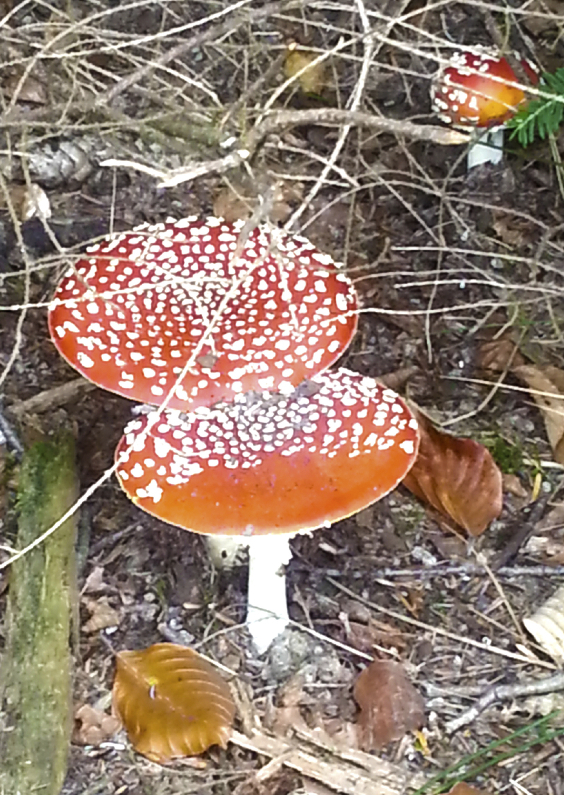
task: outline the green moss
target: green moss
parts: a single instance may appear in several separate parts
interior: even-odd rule
[[[44,795],[58,795],[65,775],[71,724],[71,662],[69,644],[71,607],[76,597],[75,554],[76,521],[72,517],[35,548],[13,563],[10,573],[7,617],[6,650],[3,660],[0,692],[4,726],[8,729],[0,733],[0,793],[40,793]],[[23,549],[33,542],[54,524],[76,500],[78,488],[74,464],[74,443],[71,434],[63,432],[52,441],[37,443],[25,454],[19,474],[17,548]]]
[[[486,446],[500,469],[505,474],[516,474],[521,473],[525,467],[523,457],[523,448],[519,443],[511,441],[497,434],[491,434],[482,439],[482,443]]]

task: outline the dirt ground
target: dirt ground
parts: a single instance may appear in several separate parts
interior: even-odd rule
[[[112,467],[114,451],[132,411],[131,401],[82,384],[61,406],[22,408],[22,402],[77,378],[49,340],[45,309],[66,263],[100,235],[172,216],[223,214],[234,217],[262,208],[274,223],[288,223],[347,266],[363,300],[358,333],[342,364],[365,375],[392,376],[393,385],[450,431],[485,443],[506,475],[503,513],[479,539],[470,540],[446,531],[442,522],[402,488],[361,514],[292,542],[294,556],[288,568],[290,613],[297,626],[266,660],[254,656],[243,627],[247,581],[244,563],[225,573],[213,569],[201,538],[151,518],[128,501],[114,478],[104,480],[80,511],[81,636],[75,669],[74,702],[109,709],[114,651],[170,640],[190,645],[231,669],[239,703],[237,730],[260,724],[264,732],[327,762],[329,773],[316,779],[286,766],[284,755],[265,772],[269,757],[237,744],[210,750],[199,764],[155,765],[132,751],[123,734],[99,747],[72,744],[64,795],[179,794],[384,793],[374,773],[363,771],[374,789],[342,789],[329,771],[344,764],[343,730],[357,718],[352,683],[371,657],[400,660],[425,701],[427,722],[422,733],[406,735],[376,754],[407,772],[400,792],[412,792],[432,777],[564,705],[561,692],[497,701],[452,735],[445,728],[493,684],[518,685],[547,676],[557,668],[524,631],[521,620],[535,611],[564,580],[563,468],[554,461],[542,416],[523,384],[507,374],[483,371],[483,344],[504,333],[537,366],[564,367],[564,202],[556,171],[563,136],[522,149],[507,137],[503,163],[466,171],[464,147],[354,125],[349,129],[312,123],[280,126],[254,143],[250,158],[225,165],[227,155],[246,148],[265,111],[349,109],[439,128],[430,111],[429,86],[439,63],[455,47],[505,43],[551,71],[563,63],[564,6],[555,0],[485,4],[367,0],[361,2],[135,2],[128,4],[74,0],[35,4],[0,2],[3,71],[0,170],[0,388],[3,413],[21,444],[28,445],[62,418],[75,429],[81,487],[85,491]],[[491,749],[498,760],[468,780],[487,793],[561,795],[564,791],[564,741],[534,728]],[[313,94],[285,81],[284,58],[289,41],[327,57]],[[13,447],[8,446],[10,463],[1,484],[0,541],[11,546],[15,531]],[[21,217],[26,182],[41,185],[51,205],[50,220]],[[165,189],[159,184],[176,169],[207,163],[199,176]],[[102,639],[93,619],[102,607],[114,610],[115,626]],[[335,742],[332,752],[314,743],[311,733],[320,729]],[[9,577],[0,573],[0,617],[5,603]],[[530,531],[515,551],[509,545],[523,527]],[[490,564],[507,551],[505,566],[492,572]],[[551,730],[564,727],[561,714],[550,721]],[[114,167],[100,165],[110,157],[122,162]],[[537,507],[528,507],[536,483]]]

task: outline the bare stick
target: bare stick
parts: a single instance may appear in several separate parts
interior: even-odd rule
[[[11,413],[17,417],[32,413],[42,413],[65,404],[80,397],[83,394],[96,388],[95,384],[86,380],[85,378],[79,377],[59,386],[41,392],[24,401],[20,401],[10,406]]]
[[[452,129],[429,125],[422,125],[407,121],[391,119],[362,112],[333,109],[311,109],[313,110],[278,111],[269,115],[252,130],[245,141],[240,141],[240,148],[220,158],[193,164],[176,171],[161,171],[133,161],[116,159],[105,160],[99,165],[109,167],[124,167],[151,174],[160,180],[159,187],[172,187],[209,173],[223,173],[239,165],[250,158],[264,138],[287,127],[313,124],[332,127],[344,125],[357,126],[402,137],[427,141],[441,145],[463,145],[469,143],[470,137],[466,134]]]
[[[281,764],[325,785],[331,790],[347,795],[400,795],[406,791],[406,786],[423,786],[425,779],[421,774],[411,774],[398,765],[379,759],[374,755],[352,750],[344,750],[330,746],[312,732],[305,738],[294,739],[290,740],[272,737],[254,729],[249,737],[238,732],[233,732],[230,741],[238,746],[275,760]],[[265,778],[272,772],[271,768],[263,768],[258,774],[259,780]]]
[[[552,676],[532,682],[521,683],[509,685],[495,685],[487,690],[484,694],[476,703],[457,718],[448,722],[445,728],[446,732],[450,734],[471,723],[484,711],[493,704],[502,701],[524,696],[541,695],[558,691],[564,689],[564,673],[561,672]]]
[[[242,25],[250,20],[255,23],[264,19],[275,13],[280,13],[298,5],[298,0],[289,0],[270,3],[261,8],[250,8],[248,14],[241,13],[236,16],[234,12],[239,9],[243,10],[250,5],[250,0],[240,0],[226,9],[222,9],[215,14],[209,15],[205,20],[207,28],[168,50],[157,57],[152,58],[137,70],[123,78],[106,93],[100,96],[94,106],[103,106],[112,102],[115,98],[134,85],[144,81],[151,72],[177,59],[186,53],[208,42],[226,35],[236,30]],[[213,21],[230,14],[222,24],[210,25]]]

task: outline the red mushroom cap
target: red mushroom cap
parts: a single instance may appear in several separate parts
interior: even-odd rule
[[[487,51],[481,52],[459,52],[454,54],[449,65],[445,68],[440,70],[432,85],[431,95],[433,109],[443,121],[462,127],[474,127],[483,128],[502,124],[514,115],[517,108],[525,99],[524,90],[506,83],[519,83],[518,78],[507,60]],[[532,63],[524,59],[520,62],[533,83],[539,80]]]
[[[49,329],[56,346],[69,363],[91,381],[111,391],[139,401],[160,405],[174,388],[168,407],[183,410],[213,403],[250,390],[265,391],[291,388],[305,378],[327,369],[342,354],[355,333],[357,322],[355,288],[328,255],[321,253],[306,239],[261,226],[239,239],[244,222],[227,223],[215,218],[202,219],[190,218],[142,227],[87,249],[87,255],[65,274],[55,293],[49,312]],[[197,348],[195,361],[179,385],[177,379]],[[213,323],[213,330],[203,346],[196,348]]]
[[[419,438],[417,424],[407,407],[396,394],[373,379],[342,369],[306,380],[290,395],[242,395],[229,404],[198,408],[188,414],[169,411],[144,415],[129,424],[116,451],[117,475],[124,490],[139,507],[165,521],[199,533],[249,536],[274,533],[293,533],[330,524],[352,514],[381,498],[399,484],[415,461]]]

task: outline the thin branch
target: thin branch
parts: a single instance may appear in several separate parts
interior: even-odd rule
[[[564,672],[535,681],[508,685],[495,685],[487,690],[484,694],[476,703],[457,718],[448,722],[445,729],[448,734],[452,734],[475,720],[482,712],[495,703],[525,696],[542,695],[564,690]]]
[[[362,112],[333,109],[310,109],[312,110],[278,111],[270,114],[252,130],[245,140],[240,142],[239,148],[221,158],[192,164],[179,170],[163,171],[129,160],[109,159],[104,161],[99,165],[107,167],[123,167],[149,174],[160,180],[159,187],[173,187],[210,173],[222,173],[239,166],[252,156],[264,138],[287,127],[296,126],[318,125],[331,127],[345,125],[356,126],[411,139],[426,141],[440,145],[464,145],[470,143],[470,136],[455,130],[431,125],[416,124],[412,122],[385,118]]]

